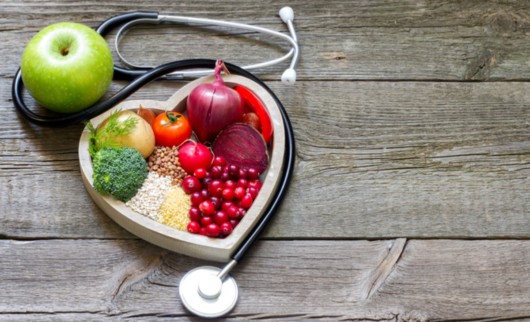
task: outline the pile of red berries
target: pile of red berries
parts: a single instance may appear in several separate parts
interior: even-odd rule
[[[192,175],[186,176],[182,182],[182,187],[186,193],[190,195],[191,205],[189,212],[190,222],[186,228],[190,233],[199,234],[211,237],[223,238],[229,235],[241,220],[256,198],[262,185],[258,171],[253,168],[241,168],[236,165],[228,164],[223,157],[215,157],[209,169],[197,168]]]

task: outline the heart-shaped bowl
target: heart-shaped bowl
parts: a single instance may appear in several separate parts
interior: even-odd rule
[[[90,132],[86,127],[83,131],[79,143],[79,156],[82,179],[89,194],[96,204],[111,218],[121,226],[133,234],[149,242],[172,251],[194,257],[213,261],[226,262],[259,221],[276,190],[282,174],[285,150],[285,131],[282,116],[275,99],[261,86],[247,78],[236,75],[224,75],[223,79],[226,85],[232,87],[239,84],[245,86],[257,96],[268,110],[273,126],[273,137],[269,146],[270,161],[267,169],[260,177],[263,183],[261,190],[252,205],[231,234],[223,238],[212,238],[179,230],[160,223],[134,211],[122,202],[110,196],[103,196],[94,189],[92,177],[93,171],[91,158],[88,151]],[[213,76],[206,76],[193,81],[184,86],[175,93],[166,101],[146,100],[132,100],[124,101],[102,114],[92,119],[91,123],[96,127],[101,123],[115,110],[137,110],[141,106],[152,108],[161,112],[171,110],[184,113],[186,108],[186,100],[191,91],[199,84],[213,82]]]

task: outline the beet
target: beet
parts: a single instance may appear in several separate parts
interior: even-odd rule
[[[259,173],[263,173],[268,166],[269,158],[266,144],[260,133],[250,125],[243,123],[233,123],[221,131],[216,138],[212,145],[212,149],[215,155],[223,157],[228,163],[237,165],[241,168],[255,168]]]

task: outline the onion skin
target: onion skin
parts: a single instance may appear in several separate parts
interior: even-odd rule
[[[255,168],[261,175],[266,169],[269,162],[269,157],[266,143],[261,134],[252,126],[245,123],[235,123],[228,126],[222,131],[219,134],[211,146],[215,156],[219,156],[224,157],[228,164],[234,164],[242,168]]]
[[[214,83],[205,84],[201,84],[194,88],[187,98],[187,115],[192,128],[201,142],[212,142],[216,135],[227,126],[241,120],[244,112],[244,104],[238,92],[231,88],[225,85],[221,75],[221,69],[225,68],[223,61],[218,61],[214,70],[215,78]]]

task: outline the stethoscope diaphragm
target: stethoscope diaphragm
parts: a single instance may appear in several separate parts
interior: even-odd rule
[[[238,289],[236,281],[229,275],[224,276],[222,279],[218,276],[222,269],[211,266],[202,266],[192,270],[182,277],[179,286],[179,292],[183,304],[189,311],[198,316],[209,318],[219,317],[224,315],[231,311],[236,305],[238,297]]]

